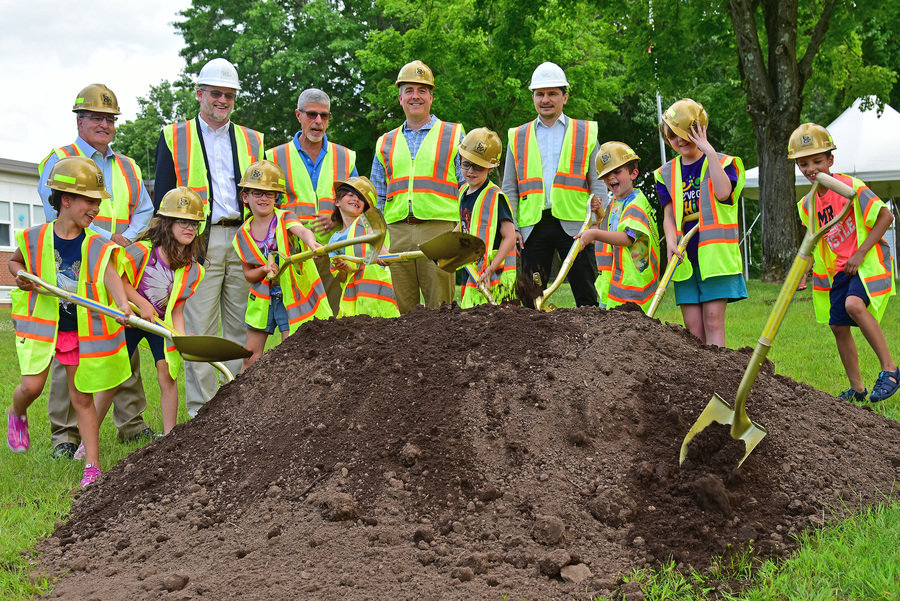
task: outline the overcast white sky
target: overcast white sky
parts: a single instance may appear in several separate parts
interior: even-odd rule
[[[177,78],[185,63],[177,54],[184,42],[171,24],[181,18],[175,13],[190,6],[190,0],[136,0],[67,2],[43,0],[0,0],[0,20],[3,30],[0,36],[0,158],[39,162],[52,148],[73,142],[77,134],[72,107],[78,91],[90,83],[104,83],[116,93],[122,113],[120,121],[134,119],[138,108],[136,97],[148,95],[150,85]]]

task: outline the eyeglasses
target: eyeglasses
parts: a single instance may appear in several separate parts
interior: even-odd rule
[[[322,121],[328,121],[330,117],[330,112],[326,112],[308,111],[303,110],[302,113],[306,115],[306,117],[314,122],[317,117],[321,117]]]
[[[83,112],[80,117],[87,119],[94,124],[100,124],[104,122],[108,123],[110,125],[114,125],[117,121],[117,117],[113,115],[109,115]]]
[[[274,200],[278,194],[274,191],[267,191],[252,189],[250,191],[250,195],[255,198],[265,198],[270,200]]]
[[[460,166],[461,170],[465,171],[470,170],[477,172],[481,172],[487,170],[487,168],[473,163],[468,161],[461,161]]]
[[[200,224],[198,221],[183,219],[178,219],[174,222],[181,227],[187,229],[191,229],[198,230]]]
[[[201,88],[201,90],[210,95],[213,100],[218,100],[224,96],[226,100],[230,101],[234,101],[236,94],[232,92],[223,92],[219,90],[210,89],[206,88]]]

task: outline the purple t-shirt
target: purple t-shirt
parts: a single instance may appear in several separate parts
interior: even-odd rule
[[[174,271],[160,255],[158,247],[153,247],[148,261],[136,290],[143,298],[147,299],[156,310],[160,317],[165,317],[166,310],[174,283]]]
[[[700,188],[702,167],[706,161],[706,156],[702,159],[688,165],[681,163],[681,174],[683,190],[683,215],[687,216],[699,212]],[[665,185],[657,181],[656,188],[662,210],[672,200],[668,190]],[[698,255],[698,239],[695,235],[689,242],[687,248],[687,256],[693,265],[697,265]],[[731,182],[732,192],[734,191],[738,177],[734,162],[725,167],[725,172]],[[694,221],[687,223],[683,233],[687,233],[696,226],[698,222]],[[728,199],[719,201],[727,204],[732,204],[733,200]]]
[[[258,239],[253,235],[251,229],[251,235],[262,253],[267,259],[270,254],[277,252],[278,248],[276,236],[277,218],[273,217],[269,224],[266,235],[262,240]],[[278,280],[272,280],[270,288],[270,295],[281,291],[280,285]],[[276,253],[276,265],[278,261],[278,257]]]

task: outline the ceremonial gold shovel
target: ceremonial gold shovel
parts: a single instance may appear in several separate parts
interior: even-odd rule
[[[647,314],[650,318],[654,316],[670,284],[675,271],[682,262],[685,250],[689,242],[696,232],[698,231],[699,227],[695,227],[683,235],[678,245],[669,262],[648,309]],[[699,220],[700,213],[696,213],[683,218],[683,224],[689,222]],[[683,231],[684,225],[681,226]]]
[[[713,422],[731,426],[730,434],[733,439],[745,441],[745,453],[738,464],[739,468],[752,451],[767,434],[766,429],[749,419],[746,410],[746,401],[753,384],[766,357],[803,275],[812,263],[812,253],[816,243],[828,230],[846,216],[853,204],[855,193],[851,187],[826,174],[819,173],[811,194],[813,205],[808,211],[807,230],[791,268],[780,292],[738,388],[734,408],[717,394],[713,396],[685,437],[680,450],[679,464],[683,464],[688,452],[688,446],[693,438]],[[817,216],[814,202],[819,184],[850,199],[839,214],[820,228],[816,229]]]
[[[420,250],[385,254],[378,256],[374,259],[388,263],[394,263],[418,259],[423,257],[435,262],[439,268],[450,273],[454,272],[461,266],[472,262],[484,253],[484,242],[475,236],[459,232],[452,231],[443,233],[428,241],[418,245]],[[359,264],[368,263],[364,258],[346,255],[337,255],[333,258]]]

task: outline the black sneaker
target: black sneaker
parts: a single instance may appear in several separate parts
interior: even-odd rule
[[[51,457],[55,459],[59,459],[63,458],[68,459],[73,459],[78,446],[70,442],[64,442],[56,445],[51,453]]]
[[[862,392],[858,392],[851,387],[844,391],[839,394],[836,398],[846,401],[853,402],[866,402],[868,393],[868,390],[866,389]]]
[[[121,443],[144,442],[148,442],[156,439],[162,437],[162,434],[156,433],[152,428],[148,427],[130,437],[121,439]]]

